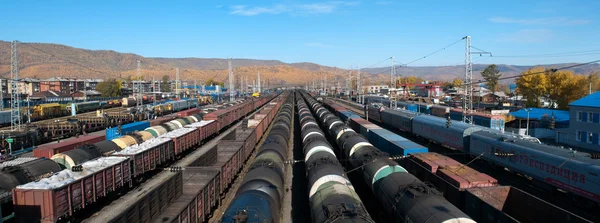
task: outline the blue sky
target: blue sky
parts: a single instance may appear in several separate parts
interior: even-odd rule
[[[472,44],[478,48],[492,52],[493,58],[474,55],[475,63],[504,63],[525,65],[570,62],[584,62],[600,59],[600,0],[535,1],[531,0],[477,1],[312,1],[263,0],[259,1],[133,1],[38,1],[20,0],[16,1],[1,1],[0,40],[10,41],[55,43],[89,49],[107,49],[138,54],[149,57],[178,57],[275,59],[287,62],[311,62],[348,69],[351,65],[366,67],[382,61],[377,67],[391,64],[385,59],[395,55],[397,63],[407,63],[459,40],[466,35],[472,36]],[[408,66],[441,65],[455,65],[464,63],[464,42],[461,41],[431,56],[413,63]],[[503,57],[501,56],[541,55],[521,57]],[[582,52],[574,55],[557,53]]]

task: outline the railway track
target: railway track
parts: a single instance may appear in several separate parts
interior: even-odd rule
[[[168,171],[169,168],[174,167],[186,167],[191,166],[200,158],[212,150],[216,148],[220,141],[222,140],[231,133],[243,123],[243,118],[234,122],[225,130],[216,135],[211,139],[198,147],[177,161],[164,168],[156,170],[150,179],[147,180],[135,188],[133,188],[117,199],[111,200],[94,211],[92,215],[89,214],[76,217],[83,222],[107,222],[120,221],[123,216],[129,214],[128,209],[144,202],[143,200],[148,199],[149,193],[154,193],[157,188],[164,184],[164,182],[175,177],[179,172]],[[243,117],[250,116],[260,111],[259,109]],[[259,108],[264,108],[268,103],[268,102]],[[168,206],[169,204],[163,204]]]

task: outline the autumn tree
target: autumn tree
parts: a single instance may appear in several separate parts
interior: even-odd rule
[[[491,64],[482,71],[481,74],[487,83],[487,85],[492,93],[493,94],[498,91],[497,86],[498,88],[498,81],[499,79],[502,75],[498,69],[497,68],[495,64]]]
[[[455,87],[459,88],[464,86],[461,86],[464,84],[463,80],[460,78],[455,78],[452,82],[452,86]]]
[[[111,78],[97,84],[96,89],[98,91],[105,97],[114,97],[121,96],[121,92],[122,86],[121,81],[113,78]]]
[[[517,87],[520,93],[528,100],[527,105],[533,107],[539,107],[540,103],[539,97],[544,97],[550,100],[553,104],[557,104],[559,109],[567,109],[569,103],[586,95],[588,90],[585,86],[589,86],[589,76],[577,75],[572,71],[564,70],[546,70],[540,67],[537,67],[524,72],[521,77],[517,78]]]
[[[540,99],[547,91],[548,82],[547,78],[545,74],[545,69],[542,67],[535,67],[521,73],[521,76],[516,79],[516,83],[520,93],[527,101],[527,107],[540,107],[541,103]]]
[[[125,81],[126,87],[133,86],[132,83],[133,80],[131,75],[128,75],[125,79]]]
[[[161,82],[160,91],[163,92],[169,92],[170,90],[170,79],[169,75],[164,75],[163,77],[162,75]]]
[[[503,92],[507,95],[510,95],[511,91],[509,85],[505,83],[500,83],[498,89],[499,87],[499,91],[502,92]]]
[[[205,83],[206,86],[219,85],[222,87],[224,87],[224,83],[222,82],[215,81],[214,78],[209,78],[211,79],[208,79]]]

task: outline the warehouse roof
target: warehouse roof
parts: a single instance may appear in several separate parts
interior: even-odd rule
[[[532,120],[541,120],[544,116],[548,116],[549,117],[554,116],[556,122],[567,121],[569,121],[570,117],[570,115],[569,111],[540,108],[528,108],[526,109],[530,110],[529,115],[529,119]],[[518,119],[527,119],[528,115],[528,112],[524,109],[522,109],[517,111],[508,113]]]
[[[573,106],[590,107],[600,107],[600,91],[594,93],[579,99],[569,104],[569,106]]]

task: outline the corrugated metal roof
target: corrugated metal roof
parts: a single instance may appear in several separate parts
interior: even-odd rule
[[[532,120],[540,120],[542,117],[547,116],[549,117],[554,116],[556,122],[567,121],[569,121],[570,117],[570,113],[569,111],[561,110],[557,110],[541,108],[528,108],[526,109],[530,110],[529,115],[529,119]],[[524,109],[522,109],[517,111],[508,113],[518,119],[527,119],[528,115],[528,112]]]
[[[600,107],[600,91],[594,93],[577,100],[569,104],[569,106],[573,106],[590,107]]]

